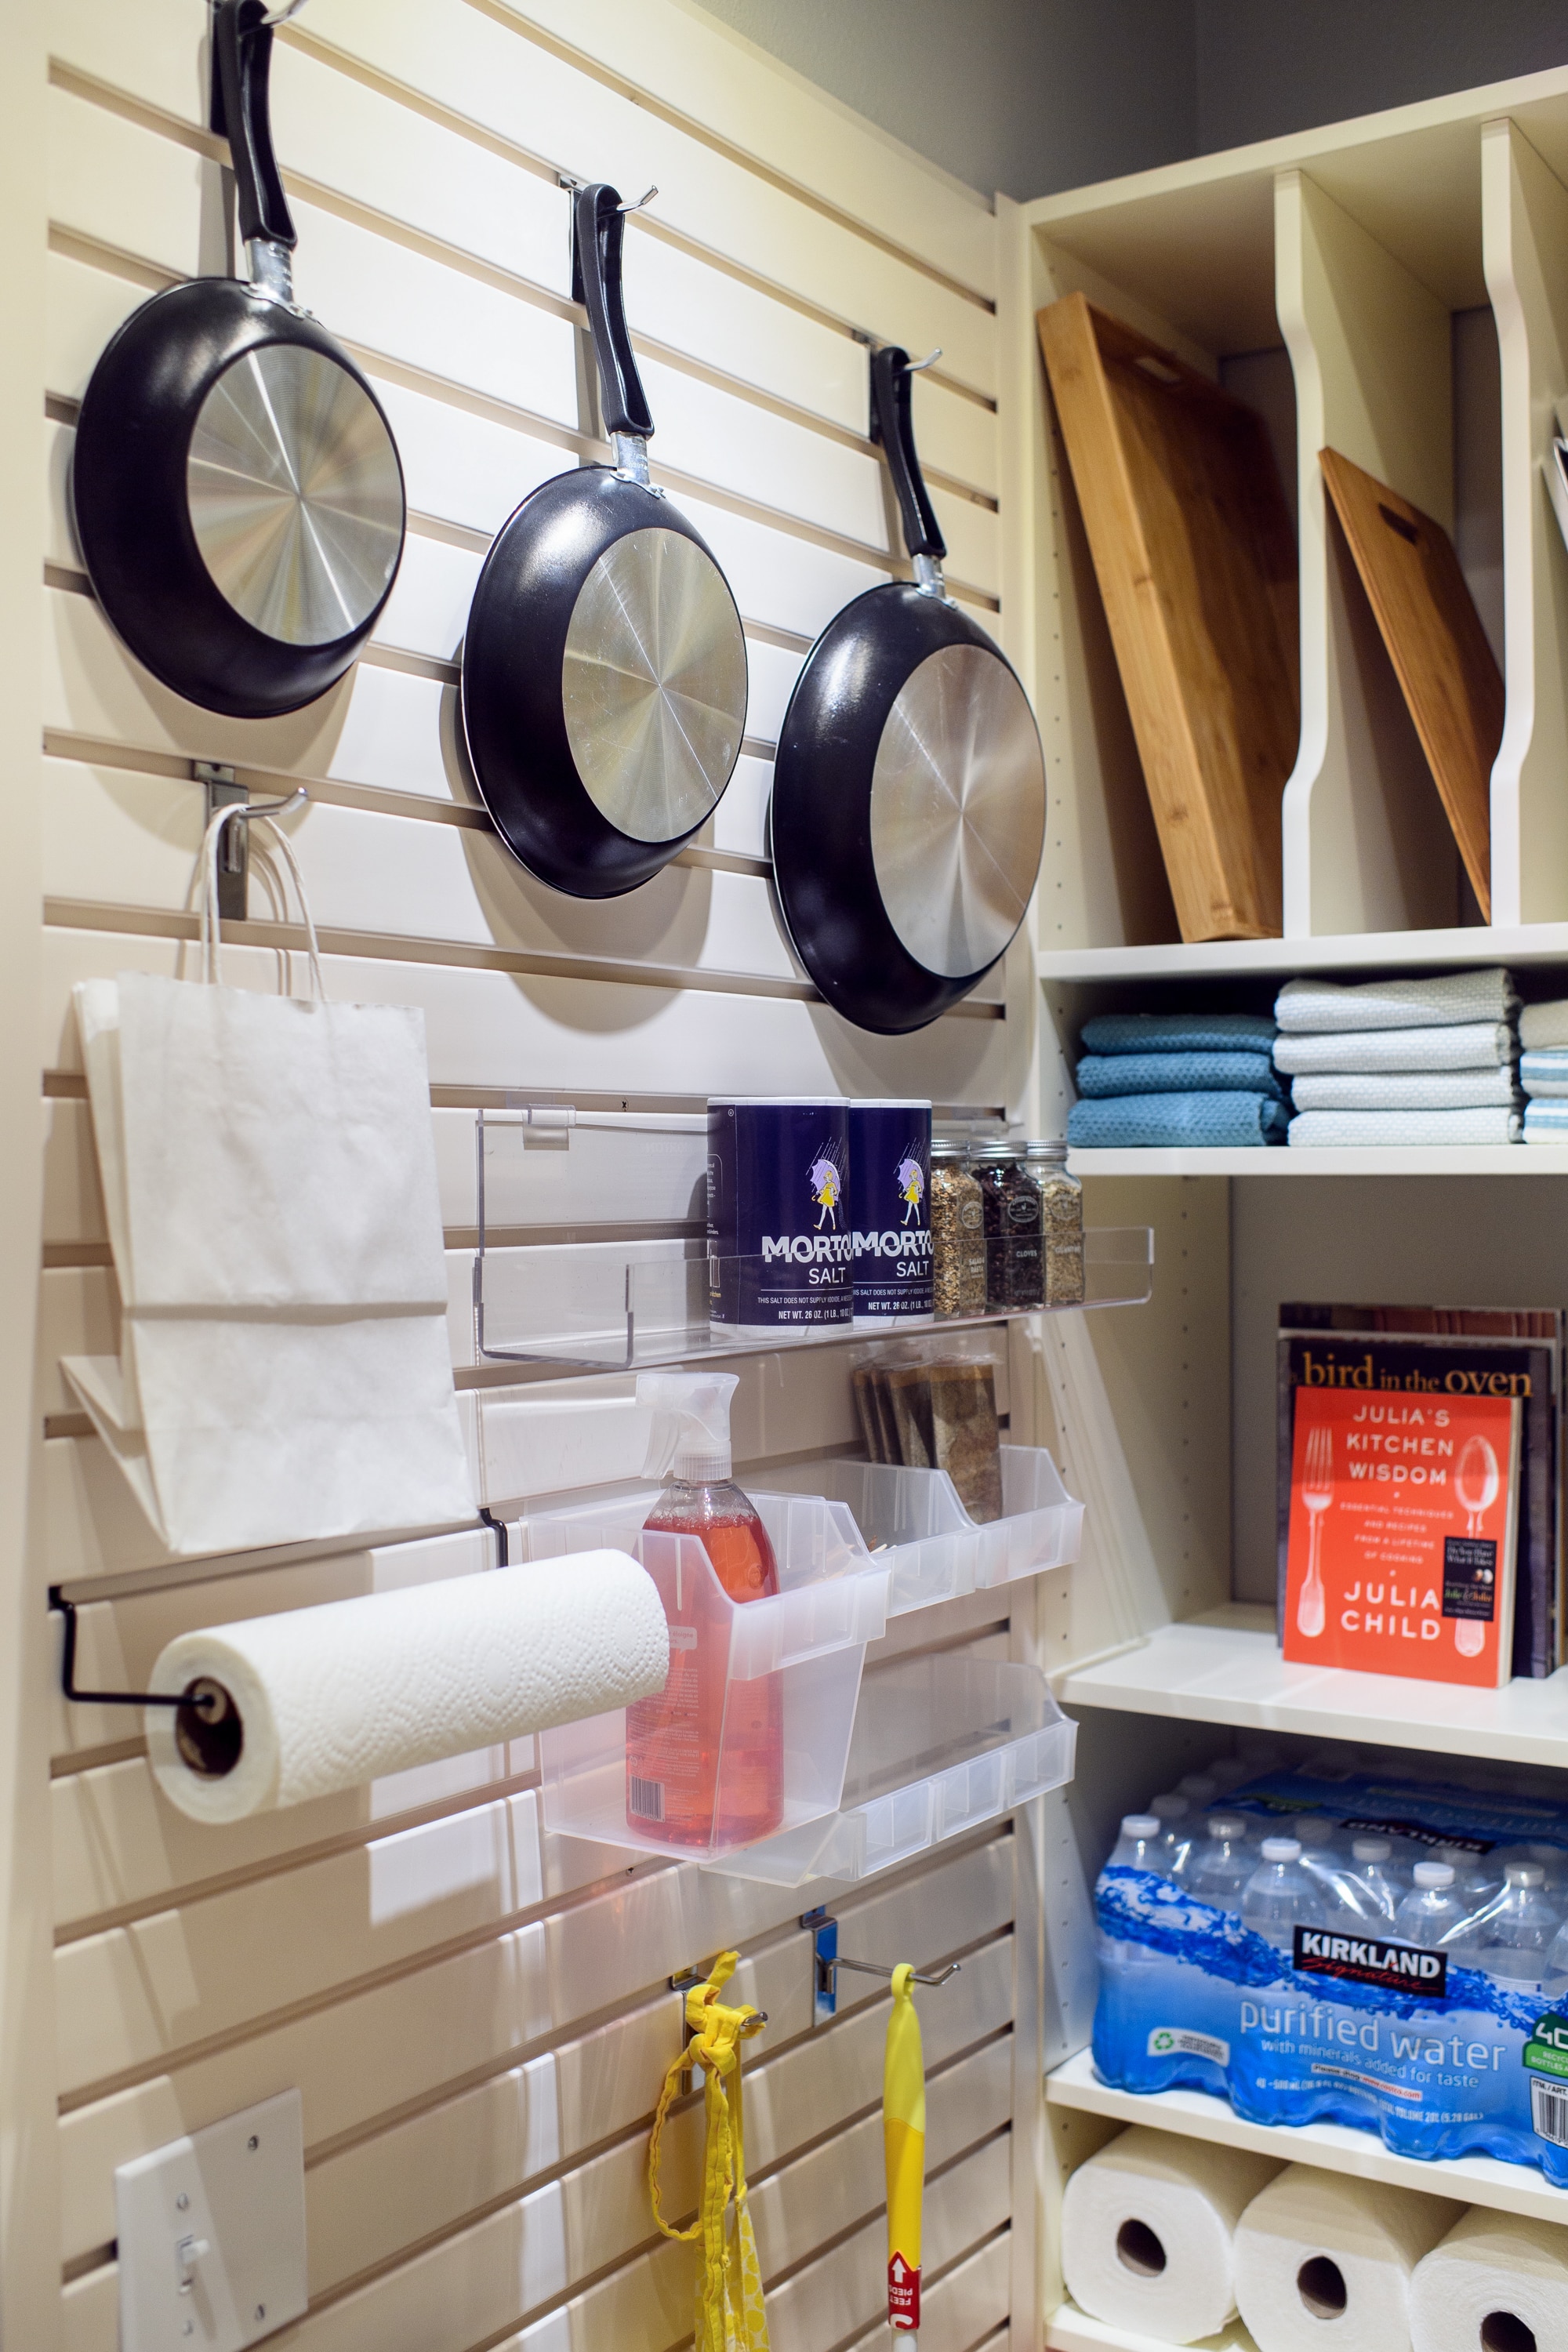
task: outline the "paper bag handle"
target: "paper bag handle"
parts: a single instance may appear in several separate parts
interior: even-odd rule
[[[221,985],[221,921],[217,911],[219,845],[225,824],[234,820],[267,825],[293,880],[307,936],[313,998],[323,1002],[326,996],[317,935],[300,866],[288,837],[269,816],[239,802],[217,809],[206,828],[202,849],[200,887],[201,980],[205,984]]]

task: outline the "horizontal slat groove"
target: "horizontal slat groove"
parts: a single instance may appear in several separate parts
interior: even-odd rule
[[[321,929],[317,933],[323,953],[361,959],[418,963],[740,996],[821,1003],[819,992],[805,981],[486,948],[458,941],[428,940],[397,935]],[[200,934],[195,915],[50,898],[43,904],[46,927],[195,941]],[[304,952],[307,941],[301,926],[253,919],[224,926],[225,938],[236,944]],[[1004,1020],[1006,1011],[1003,1003],[963,999],[942,1017],[950,1019]]]

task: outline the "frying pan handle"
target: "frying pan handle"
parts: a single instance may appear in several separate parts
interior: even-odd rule
[[[279,259],[295,247],[297,238],[275,158],[270,130],[268,89],[272,35],[266,0],[218,0],[214,15],[215,77],[213,129],[228,137],[237,185],[238,226],[247,248],[258,243],[279,249]]]
[[[626,226],[618,191],[605,184],[593,184],[577,190],[574,206],[574,295],[587,310],[600,378],[605,435],[630,436],[646,440],[655,429],[634,356],[624,309],[621,257]]]
[[[884,446],[900,512],[906,546],[911,559],[928,557],[940,562],[947,552],[922,477],[911,425],[911,371],[908,351],[891,344],[874,351],[871,362],[871,439]]]

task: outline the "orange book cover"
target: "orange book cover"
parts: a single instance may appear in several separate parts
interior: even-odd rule
[[[1283,1651],[1291,1661],[1489,1687],[1510,1680],[1521,1414],[1518,1400],[1301,1389],[1296,1393]]]

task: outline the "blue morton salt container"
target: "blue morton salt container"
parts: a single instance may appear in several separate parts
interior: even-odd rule
[[[932,1317],[933,1273],[929,1195],[932,1104],[928,1100],[855,1100],[849,1106],[850,1184],[854,1322],[858,1328],[879,1328]]]
[[[853,1309],[850,1207],[850,1105],[842,1097],[732,1097],[709,1099],[708,1239],[710,1319],[719,1329],[748,1336],[851,1324]]]

